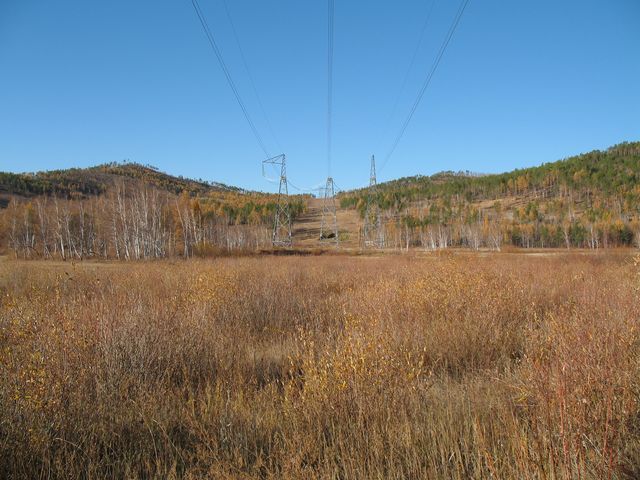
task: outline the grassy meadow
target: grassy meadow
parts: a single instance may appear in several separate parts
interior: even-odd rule
[[[0,478],[120,478],[467,479],[471,478],[560,479],[640,478],[640,266],[629,253],[610,252],[598,254],[494,254],[280,257],[254,257],[180,261],[93,263],[0,261]]]

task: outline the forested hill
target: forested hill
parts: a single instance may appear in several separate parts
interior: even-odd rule
[[[469,172],[441,172],[431,176],[419,176],[406,177],[379,184],[377,189],[383,194],[381,200],[387,207],[392,203],[400,203],[416,199],[426,199],[445,198],[449,196],[461,196],[469,202],[519,195],[534,191],[543,192],[559,186],[577,191],[588,192],[593,195],[604,196],[621,195],[637,201],[640,182],[640,142],[626,142],[611,147],[603,152],[598,150],[550,163],[500,174],[476,174]],[[345,195],[345,204],[350,200],[367,194],[367,189],[359,189]]]
[[[278,195],[249,191],[220,184],[168,175],[151,166],[132,163],[112,163],[91,168],[50,171],[31,174],[0,173],[0,255],[9,251],[22,258],[95,258],[142,259],[180,256],[207,255],[223,251],[254,249],[270,245],[273,218],[278,204]],[[304,211],[306,197],[299,195],[289,198],[289,215],[293,220]]]
[[[32,197],[41,195],[56,196],[67,198],[79,198],[103,194],[117,183],[125,182],[129,183],[139,181],[174,194],[180,194],[186,191],[192,194],[201,195],[217,191],[234,192],[240,192],[241,189],[222,184],[173,176],[163,172],[152,166],[128,162],[124,163],[110,163],[88,168],[76,168],[19,174],[0,172],[0,194],[16,195],[24,197]]]
[[[375,195],[367,188],[344,193],[340,199],[341,208],[356,209],[363,219],[368,203],[379,207],[385,224],[395,232],[402,228],[409,244],[417,237],[420,244],[429,243],[432,248],[451,245],[470,246],[497,246],[501,242],[523,247],[572,246],[628,245],[633,242],[640,243],[640,142],[618,144],[603,151],[594,151],[543,165],[500,174],[483,175],[466,172],[444,172],[431,176],[414,176],[379,184]]]

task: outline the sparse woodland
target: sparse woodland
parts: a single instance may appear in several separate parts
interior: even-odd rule
[[[216,192],[194,197],[185,189],[179,196],[139,180],[116,183],[99,195],[75,198],[41,195],[25,199],[14,198],[0,214],[5,245],[19,258],[101,259],[148,259],[178,256],[188,257],[222,252],[251,250],[271,244],[271,221],[275,206],[275,196],[232,191]],[[291,209],[294,217],[304,209],[303,199],[294,197],[291,201]]]

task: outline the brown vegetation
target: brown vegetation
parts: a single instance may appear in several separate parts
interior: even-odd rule
[[[559,255],[547,257],[496,254],[411,257],[264,257],[144,263],[72,263],[0,261],[0,477],[7,478],[431,478],[637,478],[640,473],[639,267],[627,255]]]

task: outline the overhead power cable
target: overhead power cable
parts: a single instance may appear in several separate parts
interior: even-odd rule
[[[396,149],[406,130],[432,79],[457,27],[464,12],[470,0],[462,0],[451,25],[448,31],[432,65],[419,91],[417,96],[392,145],[381,166],[378,170],[378,173],[384,168]]]
[[[328,61],[327,65],[328,71],[328,85],[327,108],[327,163],[328,177],[332,176],[331,175],[332,147],[332,104],[333,76],[333,56],[334,34],[334,0],[328,0]]]
[[[334,181],[335,191],[337,193],[341,193],[346,191],[348,190],[343,189],[336,184],[335,183]]]
[[[280,151],[284,151],[275,133],[268,115],[267,114],[263,104],[250,69],[240,42],[238,34],[231,16],[227,1],[226,0],[222,0],[226,15],[230,24],[241,58],[255,95],[257,102],[265,120],[268,129],[276,144]]]
[[[301,193],[310,193],[318,191],[322,189],[324,184],[324,182],[322,182],[312,187],[301,187],[294,184],[290,181],[289,180],[289,185],[297,191]]]
[[[433,12],[437,0],[432,0],[431,4],[421,30],[417,44],[412,56],[408,67],[397,95],[387,122],[388,125],[395,115],[400,99],[406,88],[408,80],[423,42],[425,34]],[[385,132],[385,135],[388,131],[388,128]]]
[[[211,46],[224,73],[228,83],[244,116],[252,131],[260,147],[267,158],[271,157],[254,123],[251,118],[227,67],[225,63],[220,50],[210,29],[199,5],[197,0],[191,0],[192,5],[199,19],[203,29]]]
[[[287,181],[288,186],[300,193],[309,193],[317,191],[324,185],[324,181],[320,182],[314,186],[308,187],[298,185],[292,182],[288,176]],[[262,170],[262,175],[264,179],[270,183],[277,184],[281,181],[279,177],[272,169],[270,173],[268,170],[269,167],[263,163]]]

